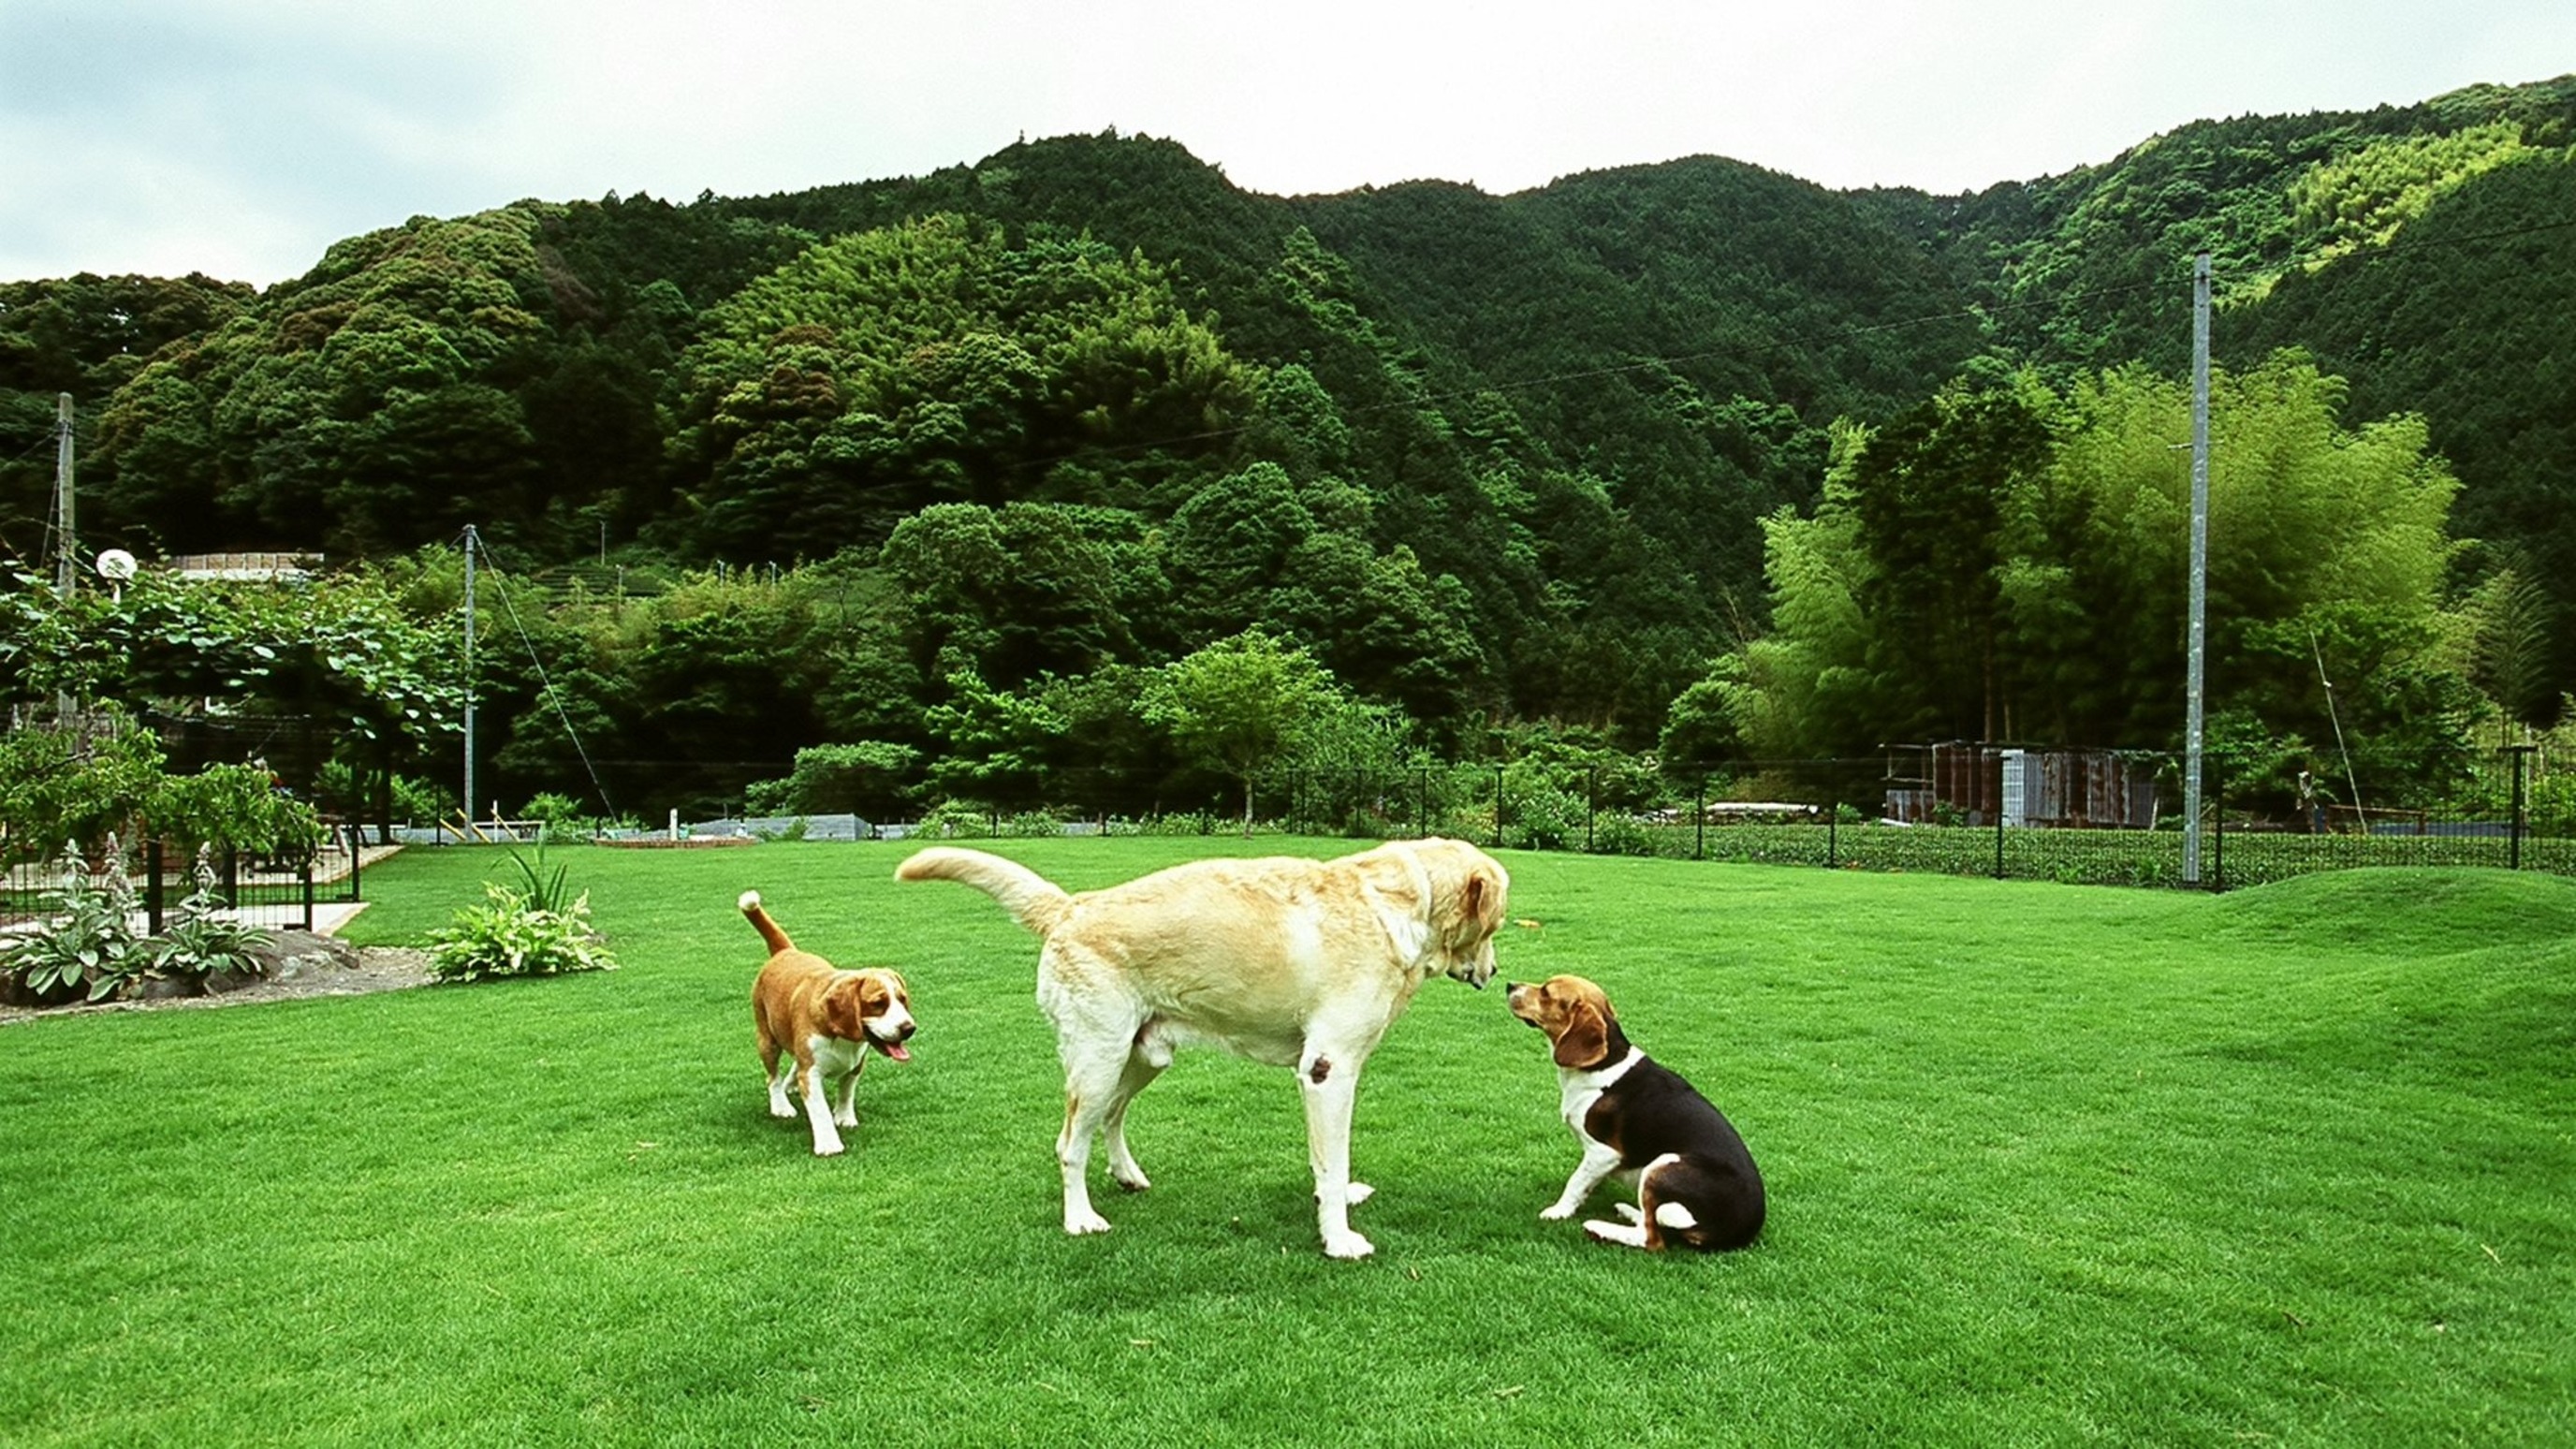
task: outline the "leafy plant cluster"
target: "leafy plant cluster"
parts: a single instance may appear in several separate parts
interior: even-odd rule
[[[83,588],[65,597],[46,580],[13,563],[0,584],[0,700],[16,701],[19,726],[0,739],[0,819],[11,826],[1,852],[14,859],[39,858],[69,839],[93,845],[106,830],[251,849],[293,859],[321,842],[321,810],[360,819],[386,804],[377,782],[390,784],[394,807],[419,818],[446,813],[413,774],[455,727],[462,695],[455,618],[404,593],[411,571],[360,569],[295,580],[189,578],[149,568],[116,591]],[[249,726],[282,719],[296,722],[309,759],[270,761],[243,745],[225,759],[187,747],[195,734],[261,736]],[[32,701],[76,701],[71,720]],[[174,749],[192,769],[170,766]]]
[[[430,971],[443,981],[470,981],[511,977],[556,975],[616,969],[615,957],[591,926],[588,892],[570,893],[567,883],[568,868],[559,865],[548,874],[542,845],[532,860],[512,852],[511,859],[521,874],[518,886],[485,881],[483,903],[459,908],[452,923],[430,934]]]
[[[48,859],[67,848],[97,849],[113,835],[257,851],[286,856],[308,852],[322,840],[323,826],[311,804],[279,792],[267,770],[250,764],[213,765],[191,774],[171,773],[156,736],[116,708],[103,706],[73,717],[31,722],[0,736],[0,865]]]
[[[96,1002],[124,992],[146,980],[178,981],[201,991],[209,978],[225,973],[256,974],[262,965],[254,949],[268,933],[225,915],[212,867],[202,850],[194,870],[195,887],[158,935],[139,934],[133,925],[138,909],[121,850],[110,837],[103,879],[93,877],[87,860],[75,850],[61,859],[58,883],[43,895],[37,927],[0,945],[0,967],[42,1001],[77,996]]]

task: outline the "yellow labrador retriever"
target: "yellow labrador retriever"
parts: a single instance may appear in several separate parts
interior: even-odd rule
[[[1086,1190],[1094,1135],[1104,1138],[1112,1177],[1130,1191],[1150,1186],[1124,1140],[1126,1107],[1184,1045],[1215,1045],[1262,1063],[1295,1067],[1303,1098],[1324,1252],[1335,1258],[1365,1258],[1374,1246],[1348,1225],[1347,1209],[1371,1190],[1350,1180],[1348,1141],[1356,1089],[1364,1062],[1425,980],[1442,973],[1481,988],[1496,971],[1491,939],[1505,917],[1508,874],[1492,857],[1461,841],[1399,841],[1330,861],[1289,858],[1213,860],[1184,864],[1103,890],[1071,895],[1023,866],[980,851],[942,847],[922,850],[897,867],[898,880],[955,880],[986,892],[1042,940],[1036,996],[1055,1028],[1067,1079],[1065,1123],[1058,1140],[1065,1230],[1072,1235],[1107,1231]]]

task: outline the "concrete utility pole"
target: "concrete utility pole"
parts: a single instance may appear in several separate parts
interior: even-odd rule
[[[474,681],[476,553],[478,538],[475,528],[469,524],[464,531],[464,635],[465,657],[463,715],[463,787],[462,814],[469,827],[473,818],[477,784],[476,773],[475,685]]]
[[[57,470],[55,499],[57,520],[57,585],[59,598],[68,604],[74,593],[78,574],[76,559],[76,497],[74,479],[74,401],[71,393],[57,393]],[[58,715],[67,722],[74,716],[77,703],[67,691],[57,696]]]
[[[2194,284],[2191,500],[2188,602],[2185,810],[2182,874],[2186,886],[2199,886],[2202,836],[2201,815],[2204,729],[2209,435],[2209,353],[2211,254],[2202,251],[2196,258]]]
[[[57,583],[59,596],[67,601],[74,593],[78,572],[76,558],[76,498],[74,482],[74,399],[70,393],[59,393],[57,401],[57,465],[56,488],[57,538]]]

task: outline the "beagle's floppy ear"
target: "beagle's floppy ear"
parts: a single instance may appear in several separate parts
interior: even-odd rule
[[[1556,1037],[1552,1059],[1561,1067],[1578,1070],[1600,1065],[1607,1056],[1609,1026],[1602,1010],[1589,1000],[1576,999],[1567,1009],[1565,1029]]]
[[[863,978],[855,974],[845,974],[831,983],[826,990],[824,1000],[824,1014],[826,1025],[835,1036],[847,1039],[857,1039],[864,1035]]]

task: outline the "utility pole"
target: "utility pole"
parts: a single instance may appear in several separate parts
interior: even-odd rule
[[[59,596],[67,602],[74,593],[78,572],[76,558],[76,497],[74,481],[74,399],[68,392],[57,394],[57,461],[56,484],[57,540],[57,583]]]
[[[477,797],[474,663],[476,615],[475,599],[477,532],[471,524],[464,529],[464,633],[465,655],[463,717],[463,816],[470,829]]]
[[[76,496],[74,478],[74,399],[66,391],[57,396],[57,469],[56,484],[58,597],[67,605],[74,593],[78,574],[76,559]],[[67,722],[74,716],[77,703],[68,692],[57,694],[58,715]]]
[[[2202,836],[2201,814],[2204,734],[2209,432],[2209,351],[2211,254],[2204,251],[2196,257],[2194,281],[2191,498],[2188,600],[2186,754],[2182,880],[2186,886],[2199,886]]]

